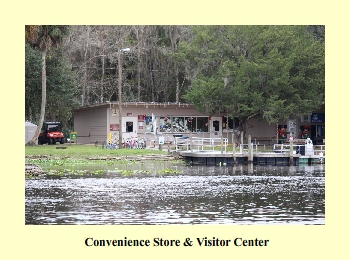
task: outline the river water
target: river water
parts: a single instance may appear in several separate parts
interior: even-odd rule
[[[103,166],[105,173],[92,176],[88,175],[47,176],[33,179],[26,179],[25,192],[25,223],[38,225],[55,224],[66,224],[77,225],[86,224],[119,225],[124,224],[129,225],[154,224],[158,225],[175,224],[240,224],[249,225],[253,224],[274,225],[278,224],[315,225],[325,225],[325,165],[303,166],[262,166],[244,165],[233,167],[184,166],[180,163],[143,163],[142,168],[155,169],[153,174],[137,174],[130,176],[123,176],[113,170],[116,166]],[[156,170],[166,168],[182,171],[181,173],[157,174]],[[118,169],[140,169],[140,164],[118,166]],[[96,167],[101,170],[101,166],[73,166],[80,168]]]

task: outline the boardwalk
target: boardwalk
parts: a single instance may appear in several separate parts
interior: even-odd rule
[[[232,147],[232,143],[230,147],[227,138],[202,138],[175,138],[175,151],[185,158],[186,164],[201,165],[225,165],[246,164],[250,162],[261,165],[298,165],[302,163],[312,164],[315,163],[325,163],[325,145],[320,145],[315,146],[308,144],[273,144],[271,152],[260,152],[259,150],[261,146],[251,143],[250,145],[246,144],[242,144],[234,149]],[[227,151],[229,146],[231,151]],[[266,148],[264,145],[264,151]]]

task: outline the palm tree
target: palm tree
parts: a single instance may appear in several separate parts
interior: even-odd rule
[[[30,143],[33,145],[37,144],[39,134],[43,124],[45,115],[46,99],[46,59],[47,51],[53,46],[58,47],[62,42],[63,38],[68,32],[68,26],[35,25],[26,25],[25,28],[25,38],[30,44],[33,48],[37,48],[41,50],[42,54],[42,98],[40,116],[39,123],[36,131]]]

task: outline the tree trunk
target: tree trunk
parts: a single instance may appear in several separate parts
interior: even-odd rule
[[[175,62],[175,68],[176,76],[175,74],[176,80],[176,103],[179,103],[179,91],[180,93],[179,86],[179,72],[177,64]]]
[[[137,101],[140,102],[141,100],[141,96],[140,98],[141,94],[141,58],[140,51],[138,51],[138,89],[137,87],[138,92],[137,97]]]
[[[44,120],[45,115],[46,99],[46,57],[47,49],[45,46],[42,51],[42,96],[41,109],[40,114],[39,123],[37,127],[36,131],[31,141],[30,140],[31,143],[36,145],[38,141],[39,133],[40,135],[41,130]]]
[[[87,86],[87,57],[89,45],[90,30],[90,26],[87,26],[87,35],[85,47],[84,58],[84,78],[82,94],[83,96],[83,104],[81,105],[85,105],[88,99]]]
[[[240,139],[238,140],[241,140],[241,136],[243,135],[243,142],[245,142],[246,128],[246,120],[244,119],[240,119],[239,123]]]
[[[153,76],[152,69],[153,71],[152,61],[150,61],[150,75],[151,91],[151,101],[154,102],[154,85]]]
[[[137,78],[138,82],[137,93],[137,101],[140,102],[141,100],[141,52],[139,49],[137,53],[138,59],[138,65]],[[136,34],[137,44],[142,47],[143,47],[143,39],[141,39],[140,38],[139,32],[139,28],[136,29]],[[140,27],[141,33],[141,38],[142,38],[143,34],[143,27]],[[140,47],[139,48],[140,50]]]
[[[100,96],[100,102],[103,103],[104,88],[104,84],[105,68],[105,57],[103,54],[102,59],[102,68],[101,83],[101,87],[100,91],[101,89]]]

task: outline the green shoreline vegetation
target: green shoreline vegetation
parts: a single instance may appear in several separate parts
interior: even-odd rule
[[[145,149],[102,149],[101,146],[87,145],[63,144],[65,145],[53,145],[31,146],[25,146],[25,157],[48,158],[58,158],[62,159],[67,158],[81,159],[100,158],[111,158],[123,156],[135,156],[150,155],[154,155],[169,154],[166,152],[157,150]],[[55,149],[57,148],[67,148],[65,149]]]
[[[151,170],[125,170],[116,168],[110,171],[102,170],[89,171],[87,170],[57,169],[56,166],[75,165],[85,165],[89,164],[98,165],[114,165],[139,163],[143,165],[145,160],[160,161],[164,161],[175,160],[168,152],[158,150],[146,149],[107,149],[100,147],[96,147],[92,145],[67,145],[53,145],[31,146],[25,146],[25,164],[34,164],[40,166],[49,165],[48,169],[44,172],[47,176],[65,176],[69,175],[82,176],[102,176],[105,174],[113,172],[127,177],[137,174],[147,175],[162,174],[177,174],[182,172],[180,171],[167,168],[161,169],[155,172]],[[31,178],[36,177],[32,174],[27,174],[26,178]]]
[[[127,164],[139,164],[143,165],[147,161],[157,162],[166,161],[181,162],[183,163],[181,159],[177,159],[166,151],[154,149],[108,149],[93,145],[81,144],[59,144],[55,145],[25,146],[25,165],[35,165],[45,168],[45,175],[50,176],[95,176],[99,177],[109,173],[115,173],[127,177],[137,175],[144,175],[148,176],[158,174],[179,174],[181,171],[170,169],[164,165],[164,169],[161,166],[159,170],[153,171],[149,169],[133,170],[118,169],[118,165]],[[113,170],[93,170],[95,171],[70,169],[73,166],[79,165],[87,165],[116,166]],[[271,152],[271,146],[259,147],[258,152]],[[32,178],[41,175],[39,174],[26,173],[26,178]],[[232,145],[227,145],[226,152],[232,152]],[[220,151],[222,147],[215,147],[215,151]],[[236,152],[240,149],[236,147]]]

